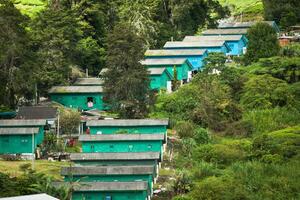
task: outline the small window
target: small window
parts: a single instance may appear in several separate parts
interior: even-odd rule
[[[87,97],[87,102],[94,102],[94,101],[93,97]]]
[[[93,107],[95,102],[94,103],[94,98],[92,97],[87,97],[87,104],[89,108],[92,108]]]

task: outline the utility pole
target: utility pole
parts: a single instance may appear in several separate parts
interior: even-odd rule
[[[39,104],[38,103],[38,96],[37,87],[37,83],[35,83],[35,90],[34,88],[35,92],[34,91],[35,95],[35,105]]]
[[[86,68],[86,78],[88,78],[88,68]]]
[[[58,109],[57,123],[57,145],[59,142],[60,132],[59,134],[60,130],[60,113]]]

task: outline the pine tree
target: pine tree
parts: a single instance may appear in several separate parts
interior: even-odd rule
[[[249,40],[248,48],[247,49],[247,53],[245,54],[245,58],[246,64],[250,64],[252,62],[258,61],[260,57],[261,58],[266,58],[278,55],[280,50],[279,41],[278,43],[277,35],[274,29],[269,25],[265,23],[257,23],[256,25],[252,27],[248,30],[247,37]]]
[[[109,108],[118,113],[123,118],[142,118],[146,116],[148,112],[148,107],[150,95],[149,80],[149,75],[146,69],[141,65],[139,61],[142,60],[144,52],[144,42],[142,38],[136,35],[133,31],[134,29],[128,24],[117,24],[113,31],[108,37],[108,52],[107,66],[108,70],[104,75],[105,84],[104,84],[105,100]]]

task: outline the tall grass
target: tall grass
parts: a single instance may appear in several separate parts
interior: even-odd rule
[[[293,108],[284,107],[282,108],[276,107],[278,108],[270,109],[258,110],[254,110],[246,112],[243,116],[244,120],[248,121],[253,125],[254,133],[255,134],[259,134],[263,133],[277,130],[296,125],[300,123],[300,113],[297,109]]]

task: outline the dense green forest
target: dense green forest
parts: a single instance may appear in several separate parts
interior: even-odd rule
[[[105,89],[113,111],[125,118],[170,118],[170,123],[168,153],[164,164],[166,177],[171,178],[161,184],[167,184],[168,190],[159,199],[191,200],[202,199],[300,199],[300,44],[294,44],[284,47],[279,47],[276,34],[269,25],[259,23],[248,31],[249,44],[247,54],[227,63],[225,55],[213,53],[208,56],[204,70],[196,74],[191,83],[187,84],[170,94],[162,92],[156,95],[149,92],[147,74],[139,62],[147,48],[161,48],[166,41],[181,39],[186,35],[193,35],[206,28],[216,28],[218,19],[229,17],[231,8],[214,0],[108,0],[98,1],[86,0],[80,1],[54,0],[46,2],[36,1],[41,6],[28,16],[24,11],[20,12],[20,1],[0,0],[0,109],[15,109],[18,105],[31,103],[37,86],[38,95],[47,97],[47,90],[54,85],[69,85],[78,77],[84,76],[85,70],[92,76],[97,76],[103,67],[109,68],[106,78]],[[67,189],[57,190],[50,186],[51,180],[25,167],[23,176],[16,178],[0,173],[0,193],[15,194],[28,194],[38,192],[45,192],[64,199],[69,199]],[[276,20],[282,29],[300,22],[299,1],[288,0],[283,6],[278,0],[264,0],[258,3],[260,16],[267,20]],[[9,190],[8,183],[14,187],[14,191]],[[119,101],[125,106],[121,107]]]

